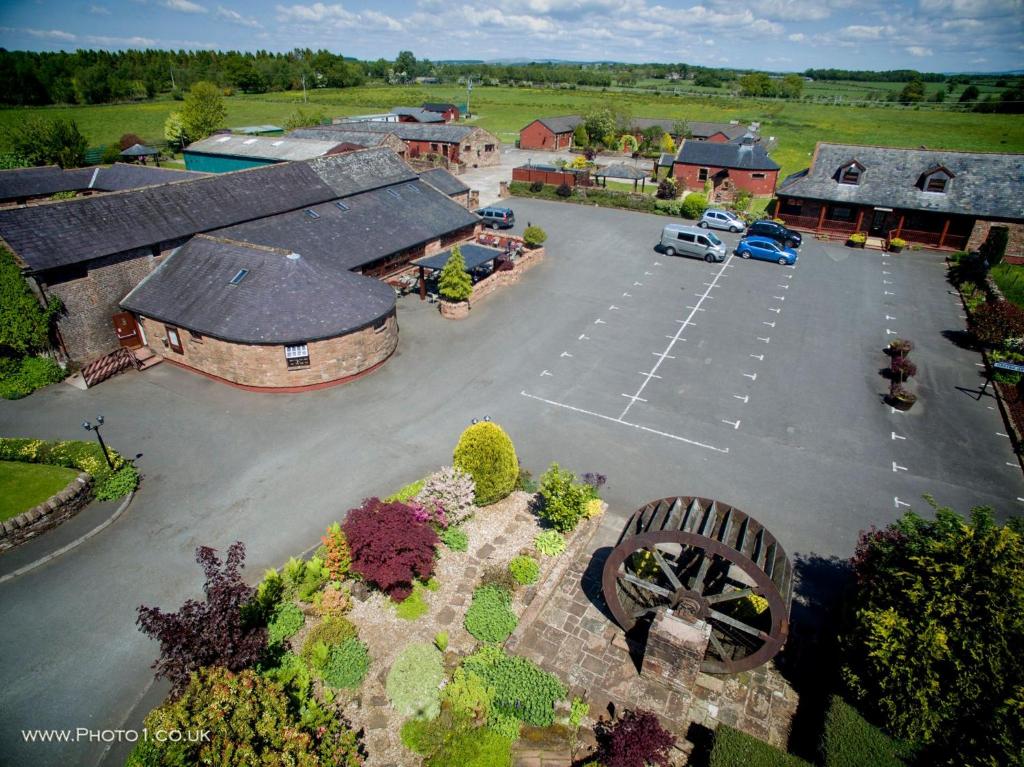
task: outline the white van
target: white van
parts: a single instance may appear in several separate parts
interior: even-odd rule
[[[669,256],[681,255],[700,258],[708,262],[719,262],[724,261],[726,254],[725,244],[712,232],[700,228],[676,224],[668,224],[663,229],[660,244],[662,251]]]

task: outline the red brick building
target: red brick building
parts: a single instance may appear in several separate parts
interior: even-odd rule
[[[438,114],[442,116],[444,122],[448,123],[459,120],[461,114],[458,106],[454,104],[448,103],[427,102],[422,104],[422,109],[426,111]]]
[[[744,191],[756,195],[770,195],[774,193],[780,166],[769,157],[767,151],[748,132],[739,143],[685,140],[672,164],[672,173],[681,189],[693,191],[703,191],[708,181],[712,184],[711,200],[722,199],[737,191]]]
[[[523,149],[556,151],[571,149],[573,133],[578,125],[584,122],[584,118],[577,115],[542,118],[534,120],[520,131],[519,147]]]

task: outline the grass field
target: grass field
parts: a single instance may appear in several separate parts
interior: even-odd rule
[[[1007,300],[1019,306],[1024,307],[1024,266],[1001,263],[991,269],[991,275]]]
[[[75,470],[57,466],[19,462],[0,461],[0,521],[5,521],[35,506],[66,487],[78,475]]]
[[[635,117],[660,117],[716,121],[761,121],[763,136],[776,136],[779,144],[773,155],[784,175],[806,167],[816,142],[825,141],[985,151],[1024,152],[1024,122],[1019,115],[982,114],[883,107],[856,107],[794,102],[653,95],[639,92],[618,93],[584,90],[480,87],[473,89],[471,105],[476,124],[497,134],[503,141],[513,142],[519,129],[537,117],[584,112],[614,100],[626,105]],[[74,118],[93,147],[115,141],[124,132],[132,131],[147,139],[162,140],[165,117],[181,104],[168,99],[140,104],[0,110],[0,127],[14,125],[32,115]],[[389,110],[395,106],[434,101],[465,102],[465,90],[456,86],[368,86],[349,89],[327,89],[311,91],[308,106],[321,106],[330,117]],[[287,92],[227,97],[228,126],[281,122],[302,103],[302,93]]]

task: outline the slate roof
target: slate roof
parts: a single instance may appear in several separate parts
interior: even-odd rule
[[[665,167],[670,168],[673,163],[675,158],[672,153],[661,153],[658,158],[657,163],[658,167]]]
[[[540,123],[556,134],[560,134],[573,132],[578,125],[584,122],[584,117],[577,115],[561,116],[539,118],[535,121]]]
[[[504,255],[504,251],[494,248],[479,245],[471,243],[460,245],[460,252],[463,257],[466,271],[471,271]],[[451,256],[453,250],[449,248],[442,252],[414,260],[412,264],[436,271],[441,271]]]
[[[257,135],[265,133],[282,132],[284,129],[280,126],[269,124],[262,124],[264,125],[247,126],[232,128],[232,132],[237,133],[251,135]]]
[[[321,158],[304,163],[282,163],[229,173],[211,174],[189,181],[42,205],[0,210],[0,235],[33,271],[45,270],[176,239],[333,200],[417,176],[389,149],[369,149]]]
[[[410,117],[419,123],[445,123],[444,117],[436,112],[417,107],[396,107],[391,110],[393,114],[406,117]]]
[[[247,136],[224,134],[216,134],[186,146],[184,150],[185,154],[216,155],[276,161],[280,162],[306,160],[325,155],[337,146],[340,142],[333,140],[318,140],[298,138],[293,136],[286,137]]]
[[[801,197],[855,204],[1021,220],[1024,216],[1024,154],[980,153],[818,143],[811,168],[786,178],[777,191],[779,195]],[[924,192],[920,185],[922,174],[940,165],[954,173],[944,193]],[[855,160],[865,167],[858,184],[839,184],[838,168]]]
[[[721,131],[730,141],[741,139],[748,130],[748,127],[741,124],[723,123],[717,122],[687,121],[687,129],[691,136],[697,138],[706,138],[715,134]]]
[[[305,128],[293,130],[288,134],[288,138],[303,139],[314,139],[324,141],[332,141],[338,144],[353,144],[369,148],[378,146],[387,140],[387,133],[375,133],[344,129],[340,123],[337,130],[326,126],[319,128]],[[389,125],[395,125],[398,123],[385,123]]]
[[[393,133],[403,140],[417,140],[444,143],[458,143],[475,130],[474,126],[441,123],[435,124],[407,123],[388,123],[367,121],[339,123],[331,126],[322,126],[321,130],[336,130],[381,133]]]
[[[88,190],[113,191],[138,188],[158,184],[198,178],[207,174],[133,164],[117,163],[108,168],[84,168],[63,170],[56,166],[49,166],[0,170],[0,201],[44,196],[65,191],[84,191]]]
[[[159,150],[151,147],[136,143],[130,147],[120,152],[119,155],[123,157],[132,157],[153,156],[159,154]]]
[[[444,168],[434,168],[419,173],[421,179],[449,197],[467,192],[471,188]]]
[[[218,236],[268,246],[295,250],[310,260],[327,263],[342,269],[357,269],[392,254],[439,238],[444,234],[478,223],[477,216],[413,175],[414,180],[345,197],[343,203],[347,209],[342,211],[333,201],[310,206],[316,217],[309,216],[303,209],[253,220],[219,230]]]
[[[361,328],[390,313],[395,307],[395,291],[383,282],[351,273],[328,261],[289,257],[287,250],[264,248],[200,234],[167,258],[120,302],[122,307],[145,316],[227,341],[254,344],[297,344],[341,335]],[[241,268],[249,271],[238,285],[229,284]]]
[[[426,102],[421,105],[423,109],[432,112],[443,113],[452,110],[459,112],[459,109],[457,105],[451,103],[431,102]]]
[[[683,164],[744,170],[763,171],[777,170],[781,167],[769,157],[765,148],[759,144],[720,143],[714,142],[685,140],[679,150],[675,162]]]

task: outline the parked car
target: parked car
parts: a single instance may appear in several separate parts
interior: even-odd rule
[[[746,223],[738,216],[730,211],[719,209],[709,209],[705,211],[698,224],[701,228],[713,228],[727,230],[734,233],[742,231],[746,228]]]
[[[802,244],[802,234],[768,219],[764,219],[753,222],[747,229],[747,236],[769,237],[785,247],[792,248],[799,248]]]
[[[515,224],[515,217],[513,212],[510,208],[495,207],[480,208],[475,212],[483,221],[484,227],[488,226],[494,229],[503,229],[512,228]]]
[[[726,256],[726,249],[723,243],[714,233],[695,227],[676,224],[668,224],[663,229],[660,242],[661,249],[668,256],[680,255],[701,258],[708,262],[722,262]]]
[[[799,257],[797,251],[783,246],[771,238],[759,236],[748,236],[741,239],[734,253],[744,259],[756,258],[761,260],[774,261],[783,265],[794,265]]]

